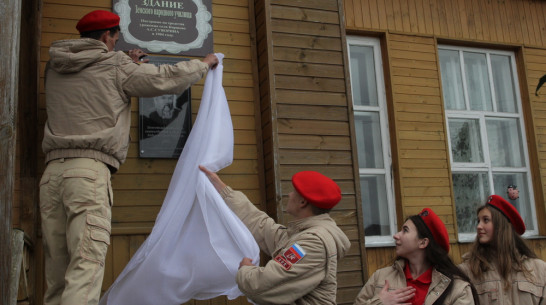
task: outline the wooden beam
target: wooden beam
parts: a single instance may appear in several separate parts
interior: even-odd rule
[[[12,204],[14,192],[15,150],[16,118],[17,112],[18,76],[19,40],[21,13],[21,0],[0,0],[0,6],[2,13],[0,17],[0,59],[0,167],[3,171],[0,180],[0,279],[10,279],[11,259]],[[2,280],[0,284],[0,304],[8,304],[10,298],[9,281]]]
[[[18,85],[19,83],[17,114],[18,119],[16,136],[17,140],[16,173],[16,188],[14,205],[19,207],[19,223],[17,227],[23,231],[33,245],[38,245],[39,220],[38,199],[38,154],[41,149],[41,139],[38,124],[38,114],[40,71],[39,58],[40,54],[41,6],[41,0],[22,1],[21,12],[19,58],[19,70]],[[42,285],[37,285],[38,263],[44,258],[38,255],[38,251],[32,251],[28,259],[29,270],[28,275],[29,288],[27,296],[31,304],[40,304],[37,299],[43,296]],[[17,221],[16,217],[12,217],[13,221]]]

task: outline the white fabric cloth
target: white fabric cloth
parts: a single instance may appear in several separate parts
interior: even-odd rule
[[[198,165],[203,165],[212,171],[217,171],[231,164],[233,159],[233,127],[225,93],[222,86],[223,54],[216,54],[220,61],[216,69],[209,71],[206,80],[202,99],[196,120],[176,167],[161,209],[151,233],[107,292],[100,301],[100,305],[171,305],[178,305],[192,299],[208,299],[223,295],[231,299],[242,295],[237,286],[235,279],[239,264],[243,257],[252,258],[255,264],[259,264],[259,248],[249,231],[239,219],[228,207],[203,172],[198,169]]]

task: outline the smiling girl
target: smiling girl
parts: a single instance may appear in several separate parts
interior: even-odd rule
[[[386,305],[395,304],[417,305],[448,304],[477,304],[477,295],[467,276],[452,262],[448,255],[450,244],[447,230],[439,217],[430,208],[424,208],[419,215],[410,216],[402,226],[402,230],[393,236],[395,241],[397,258],[392,266],[377,270],[362,289],[356,299],[355,305],[368,304],[382,304]]]
[[[478,292],[481,304],[528,305],[546,304],[546,263],[539,259],[520,236],[525,232],[525,225],[517,209],[499,195],[491,195],[486,204],[478,208],[478,220],[476,240],[471,251],[463,256],[463,262],[459,267],[468,275]]]

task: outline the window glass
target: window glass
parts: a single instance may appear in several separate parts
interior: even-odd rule
[[[358,157],[359,167],[364,168],[384,168],[381,132],[381,130],[378,112],[359,112],[355,114],[355,123],[356,139],[358,150]]]
[[[463,93],[463,89],[459,54],[457,51],[449,50],[440,50],[439,55],[440,59],[443,93],[445,104],[447,109],[456,110],[462,110],[466,108]]]
[[[453,162],[483,162],[483,155],[481,141],[480,137],[479,122],[478,120],[470,119],[449,119],[449,129]]]
[[[352,45],[350,48],[351,78],[353,101],[354,105],[373,106],[377,106],[378,101],[377,94],[377,86],[375,76],[375,71],[374,52],[373,47],[368,46]]]
[[[492,105],[490,85],[486,59],[486,55],[472,52],[464,52],[464,61],[466,81],[468,92],[469,102],[471,110],[483,110],[492,111]]]
[[[525,173],[504,173],[500,172],[494,174],[493,177],[495,193],[501,195],[514,206],[518,210],[526,225],[526,230],[535,230],[534,223],[534,217],[531,211],[532,211],[529,190]],[[507,195],[507,186],[516,186],[519,191],[519,198],[514,200],[510,199]]]
[[[521,167],[526,165],[523,157],[523,144],[520,137],[521,132],[519,126],[518,119],[500,118],[491,118],[486,120],[487,132],[490,156],[492,165],[495,167]]]
[[[364,217],[364,228],[366,236],[383,235],[391,235],[389,214],[387,197],[386,196],[387,192],[385,184],[385,177],[382,175],[361,175],[360,178],[361,193],[362,199],[362,210]]]
[[[476,224],[476,208],[484,204],[484,198],[488,197],[490,193],[489,181],[487,172],[467,172],[465,173],[453,173],[452,177],[454,188],[454,196],[456,207],[457,224],[458,224],[459,233],[470,233],[475,232]]]
[[[514,87],[512,67],[510,63],[510,57],[501,55],[491,55],[491,65],[497,105],[497,111],[501,112],[516,113],[518,112],[516,105],[516,99]]]

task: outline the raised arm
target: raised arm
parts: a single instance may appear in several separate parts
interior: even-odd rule
[[[150,97],[167,94],[180,94],[196,82],[202,79],[208,70],[215,67],[218,63],[218,59],[214,54],[210,54],[201,60],[195,59],[188,61],[181,61],[173,65],[163,65],[157,66],[147,63],[135,64],[132,58],[128,56],[122,57],[121,72],[123,91],[130,96]]]
[[[247,227],[262,250],[270,256],[275,249],[278,242],[286,236],[286,230],[284,226],[278,224],[264,212],[260,210],[241,192],[234,190],[223,182],[216,173],[210,171],[203,166],[199,166],[200,170],[205,173],[215,188],[220,194],[226,203],[230,208],[241,220]]]

